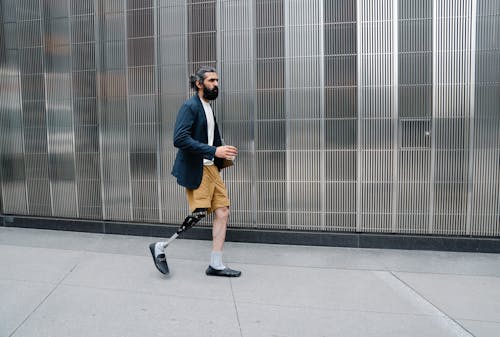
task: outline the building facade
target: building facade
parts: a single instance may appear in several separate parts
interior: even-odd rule
[[[232,200],[231,226],[235,228],[292,231],[416,234],[489,237],[500,237],[500,0],[147,0],[22,0],[1,0],[0,79],[0,146],[1,212],[6,215],[167,224],[179,223],[188,213],[184,191],[169,174],[176,151],[171,141],[177,109],[190,94],[186,78],[200,65],[213,65],[219,70],[221,93],[213,107],[225,141],[240,148],[236,165],[223,173]]]

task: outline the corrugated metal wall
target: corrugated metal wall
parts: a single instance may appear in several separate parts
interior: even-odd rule
[[[186,76],[203,63],[218,67],[223,92],[214,105],[225,141],[240,148],[237,165],[223,173],[233,202],[231,222],[233,227],[256,228],[490,236],[500,236],[500,0],[217,0],[127,0],[1,0],[0,81],[0,141],[1,205],[5,214],[169,223],[178,223],[188,214],[184,193],[169,174],[175,154],[171,139],[177,110],[189,94]]]

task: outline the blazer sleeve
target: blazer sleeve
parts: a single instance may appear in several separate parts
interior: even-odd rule
[[[211,146],[196,139],[192,135],[195,122],[199,122],[197,115],[190,105],[187,104],[183,104],[177,116],[174,132],[174,146],[184,151],[200,155],[207,159],[212,160],[215,156],[216,148],[215,146]]]

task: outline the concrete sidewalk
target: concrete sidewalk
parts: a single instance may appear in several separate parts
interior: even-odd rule
[[[488,254],[315,247],[234,243],[228,242],[225,249],[225,264],[243,271],[242,277],[235,279],[208,277],[204,274],[209,256],[211,243],[207,241],[177,240],[168,248],[168,259],[172,274],[167,279],[155,270],[147,245],[156,240],[152,238],[0,227],[0,337],[115,337],[187,336],[248,337],[385,336],[437,336],[500,336],[500,255]]]

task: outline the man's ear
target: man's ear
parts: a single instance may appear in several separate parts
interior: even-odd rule
[[[195,83],[198,89],[202,89],[203,87],[203,85],[201,81],[199,80],[198,79]]]

